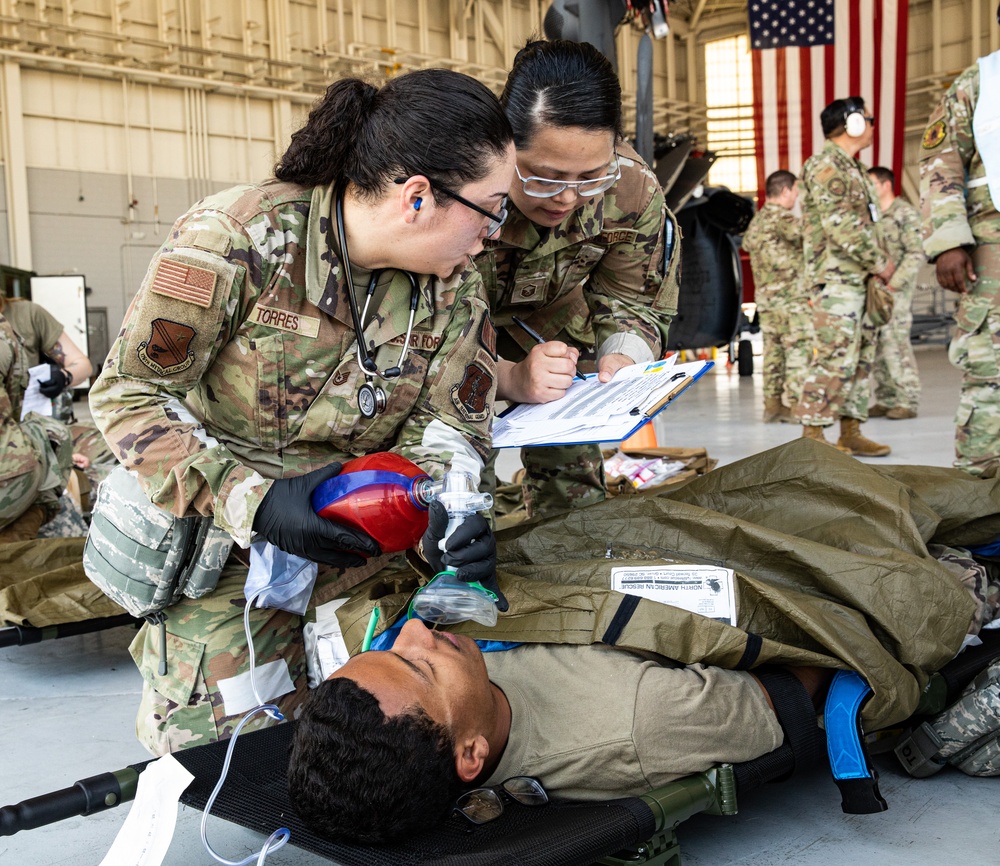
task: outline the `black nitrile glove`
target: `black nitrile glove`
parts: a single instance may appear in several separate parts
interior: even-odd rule
[[[497,596],[496,607],[501,611],[508,611],[509,604],[498,586],[496,571],[497,565],[497,550],[495,538],[487,520],[480,514],[470,514],[448,539],[446,552],[441,552],[439,545],[447,530],[448,516],[445,506],[440,501],[433,501],[429,509],[428,528],[422,538],[421,547],[428,562],[437,573],[447,567],[456,568],[456,576],[463,581],[478,582]]]
[[[319,516],[313,511],[311,500],[312,492],[319,484],[339,474],[342,464],[335,461],[329,465],[297,477],[275,480],[263,499],[254,516],[253,529],[262,537],[288,553],[299,555],[316,562],[342,567],[362,566],[367,558],[382,553],[377,543],[365,532],[335,523]]]
[[[39,385],[40,392],[46,397],[51,399],[57,396],[69,387],[72,380],[72,374],[58,365],[52,364],[48,364],[49,372],[49,377],[46,381],[41,381]]]

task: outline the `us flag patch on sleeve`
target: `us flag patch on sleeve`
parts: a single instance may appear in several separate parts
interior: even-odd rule
[[[208,308],[211,304],[217,276],[214,271],[189,264],[162,258],[157,264],[155,273],[150,288],[155,293]]]

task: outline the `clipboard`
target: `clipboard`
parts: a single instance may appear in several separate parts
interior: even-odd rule
[[[674,358],[623,369],[608,383],[599,383],[594,373],[583,382],[575,382],[560,400],[547,404],[521,404],[510,407],[494,420],[493,445],[494,449],[617,442],[627,438],[669,406],[714,365],[712,361],[699,361],[676,365]]]

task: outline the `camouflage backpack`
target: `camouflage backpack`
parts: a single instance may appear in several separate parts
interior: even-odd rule
[[[1000,660],[996,660],[984,670],[967,686],[960,699],[943,712],[923,723],[894,749],[906,770],[915,777],[931,776],[946,765],[951,765],[969,775],[980,776],[1000,776]]]
[[[214,525],[210,517],[198,516],[179,518],[152,504],[140,486],[136,476],[119,464],[99,486],[83,557],[85,573],[107,596],[133,615],[160,622],[159,612],[178,601],[182,595],[192,598],[202,597],[214,590],[233,543],[230,535]]]

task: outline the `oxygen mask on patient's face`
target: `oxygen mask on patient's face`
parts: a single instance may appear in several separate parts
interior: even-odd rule
[[[455,568],[445,567],[431,582],[417,591],[410,604],[409,613],[435,625],[445,625],[470,620],[492,627],[497,623],[497,596],[477,582],[469,582],[458,578]],[[448,525],[438,546],[442,552],[447,551],[447,541],[468,516],[492,507],[493,496],[477,492],[472,474],[456,470],[449,470],[434,498],[443,504],[448,514]]]

